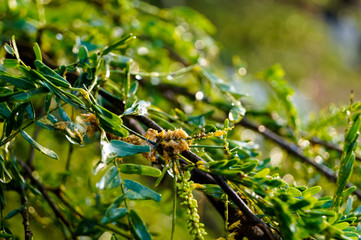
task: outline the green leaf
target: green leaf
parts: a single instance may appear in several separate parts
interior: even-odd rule
[[[161,175],[161,171],[158,169],[150,166],[134,164],[120,164],[118,167],[119,171],[128,174],[136,174],[150,176],[154,177],[158,177]]]
[[[131,231],[136,240],[151,240],[151,236],[148,231],[147,228],[142,220],[134,210],[130,210],[129,214],[129,218],[131,223]]]
[[[264,168],[266,169],[263,169],[253,176],[255,178],[261,178],[265,177],[270,173],[270,169],[268,168]]]
[[[51,150],[41,145],[31,138],[32,137],[25,132],[26,131],[21,131],[21,135],[23,136],[25,140],[29,142],[33,147],[41,152],[46,155],[52,158],[57,160],[58,158],[57,154]]]
[[[14,52],[11,46],[9,46],[6,42],[4,46],[4,47],[7,53],[8,53],[12,55],[14,55]]]
[[[126,180],[122,181],[124,182],[124,187],[126,190],[125,194],[128,199],[135,200],[144,200],[151,199],[156,201],[160,201],[161,199],[161,195],[152,190],[145,186],[134,181],[126,179]]]
[[[156,181],[154,185],[156,187],[158,186],[164,177],[167,172],[168,168],[166,167],[167,166],[163,167],[161,174]]]
[[[336,212],[335,212],[331,210],[315,209],[313,209],[309,212],[308,212],[310,215],[317,216],[335,217],[336,216]]]
[[[8,68],[14,68],[18,66],[19,64],[19,62],[15,59],[5,59],[4,62],[4,66]]]
[[[109,223],[114,222],[119,219],[123,217],[127,214],[127,208],[110,208],[112,209],[108,209],[105,214],[101,221],[102,224],[106,224]]]
[[[100,190],[107,189],[112,189],[120,186],[121,182],[121,178],[118,170],[117,167],[113,166],[103,175],[103,176],[99,182],[98,181],[97,186]]]
[[[289,196],[294,197],[298,197],[302,196],[301,190],[300,192],[298,189],[297,189],[293,187],[291,187],[286,190],[288,191],[286,191]]]
[[[36,88],[24,91],[20,91],[13,93],[7,94],[0,96],[0,102],[10,101],[11,102],[20,102],[29,101],[33,99],[33,98],[45,93],[48,93],[48,89],[42,87],[40,88]]]
[[[40,48],[38,44],[39,43],[34,43],[33,49],[36,57],[36,60],[41,61],[42,61],[42,56]]]
[[[305,207],[310,206],[311,202],[310,201],[305,199],[300,199],[302,200],[299,200],[295,203],[290,205],[289,209],[292,211],[295,211],[301,209]]]
[[[312,187],[302,192],[302,196],[306,199],[316,194],[321,191],[321,187],[319,186],[315,186],[313,187]]]
[[[350,225],[348,222],[343,222],[339,223],[332,226],[338,229],[342,230],[346,228]]]
[[[5,219],[9,219],[16,215],[17,214],[21,212],[25,209],[25,205],[22,205],[22,206],[18,208],[13,210],[14,211],[9,212],[5,218]]]
[[[92,107],[95,112],[96,115],[99,120],[101,126],[105,131],[109,132],[118,136],[125,137],[129,134],[128,133],[122,126],[123,122],[121,118],[103,107],[99,105],[93,105]]]
[[[34,64],[40,73],[37,72],[33,70],[34,73],[44,80],[48,80],[57,86],[67,88],[71,87],[70,83],[64,78],[60,76],[60,75],[50,68],[40,61],[39,60],[35,60]]]
[[[89,65],[89,60],[88,51],[86,47],[87,46],[81,45],[83,46],[80,46],[78,54],[79,61],[82,63],[88,63]]]
[[[114,50],[119,49],[121,49],[126,47],[131,43],[129,42],[133,41],[136,37],[131,34],[128,34],[117,42],[104,49],[101,54],[101,56],[103,56],[109,53]]]
[[[36,86],[33,81],[29,80],[26,78],[13,77],[13,76],[2,74],[0,72],[0,80],[15,86],[22,89],[27,90],[33,88],[37,87]]]
[[[6,103],[2,102],[1,104],[0,102],[0,115],[6,118],[9,118],[11,114],[11,110],[10,109]]]
[[[135,145],[131,144],[118,140],[112,140],[108,143],[103,144],[102,155],[104,158],[115,157],[123,157],[133,155],[139,153],[143,153],[148,152],[151,150],[150,146],[146,145],[147,146]]]

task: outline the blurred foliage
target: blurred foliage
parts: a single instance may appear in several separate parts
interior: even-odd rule
[[[352,101],[348,106],[333,106],[306,122],[302,121],[292,100],[293,91],[281,66],[275,65],[257,75],[271,87],[261,85],[264,92],[275,97],[269,98],[266,106],[260,106],[239,89],[247,71],[241,59],[234,55],[233,62],[236,68],[228,74],[229,67],[217,61],[219,48],[212,37],[217,30],[206,17],[187,7],[160,8],[142,1],[39,1],[2,0],[0,6],[0,39],[2,43],[0,73],[0,105],[1,137],[0,174],[1,238],[9,239],[30,238],[47,239],[50,235],[55,239],[150,239],[212,239],[216,238],[235,239],[253,236],[239,230],[249,224],[253,230],[256,225],[263,231],[269,228],[268,238],[295,239],[360,239],[360,226],[359,189],[347,183],[360,181],[357,140],[359,133],[361,103]],[[249,51],[261,53],[278,50],[268,45],[268,38],[258,37],[268,28],[250,20],[253,25],[245,31],[259,39]],[[282,46],[299,48],[289,43],[295,40],[302,42],[307,27],[299,29],[291,40],[281,37],[285,29],[272,33]],[[282,19],[288,8],[276,8],[266,16],[280,25],[299,24],[298,15],[285,23]],[[204,183],[196,180],[202,173],[214,182]],[[221,202],[223,212],[219,215],[212,206],[218,206],[213,202]],[[245,211],[241,214],[252,221],[240,222],[239,210]],[[278,146],[267,143],[268,139],[278,142]],[[240,74],[237,78],[231,77],[235,70]],[[269,66],[274,64],[259,56]],[[292,26],[288,26],[288,32],[295,32]]]

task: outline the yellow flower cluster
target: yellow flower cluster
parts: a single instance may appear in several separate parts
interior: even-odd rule
[[[147,159],[153,162],[156,161],[156,155],[157,151],[163,156],[166,162],[170,161],[170,156],[179,154],[185,151],[189,150],[189,146],[193,140],[189,140],[189,137],[185,131],[181,129],[176,129],[173,131],[170,130],[166,131],[164,130],[160,132],[156,130],[152,129],[148,129],[144,136],[144,137],[148,139],[149,141],[140,138],[134,135],[129,136],[121,139],[121,140],[132,144],[139,145],[149,145],[152,147],[152,151],[147,153],[143,153],[143,156]]]

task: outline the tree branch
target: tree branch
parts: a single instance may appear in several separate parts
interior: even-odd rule
[[[19,190],[21,191],[21,203],[24,207],[24,208],[21,213],[23,220],[24,232],[25,236],[24,239],[26,240],[30,240],[33,238],[33,234],[30,227],[29,213],[28,210],[28,203],[26,198],[24,189],[21,187],[23,189]]]

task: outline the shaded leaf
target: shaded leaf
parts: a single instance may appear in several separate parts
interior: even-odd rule
[[[151,236],[148,231],[147,228],[142,220],[134,210],[130,210],[129,214],[129,218],[131,222],[131,230],[134,237],[138,240],[151,240]]]
[[[126,179],[126,180],[122,181],[124,182],[124,187],[126,190],[125,194],[128,199],[135,200],[144,200],[151,199],[156,201],[160,201],[161,199],[161,195],[152,190],[145,186],[134,181]]]
[[[36,87],[33,81],[31,81],[26,78],[15,77],[8,75],[4,74],[0,74],[0,80],[15,86],[22,89],[27,90]]]
[[[127,208],[112,208],[108,210],[107,210],[104,216],[101,221],[102,224],[105,224],[113,222],[123,217],[127,214]]]
[[[22,205],[22,206],[16,209],[15,209],[8,213],[6,217],[5,218],[5,219],[9,219],[16,215],[17,214],[21,212],[25,209],[25,205]]]

